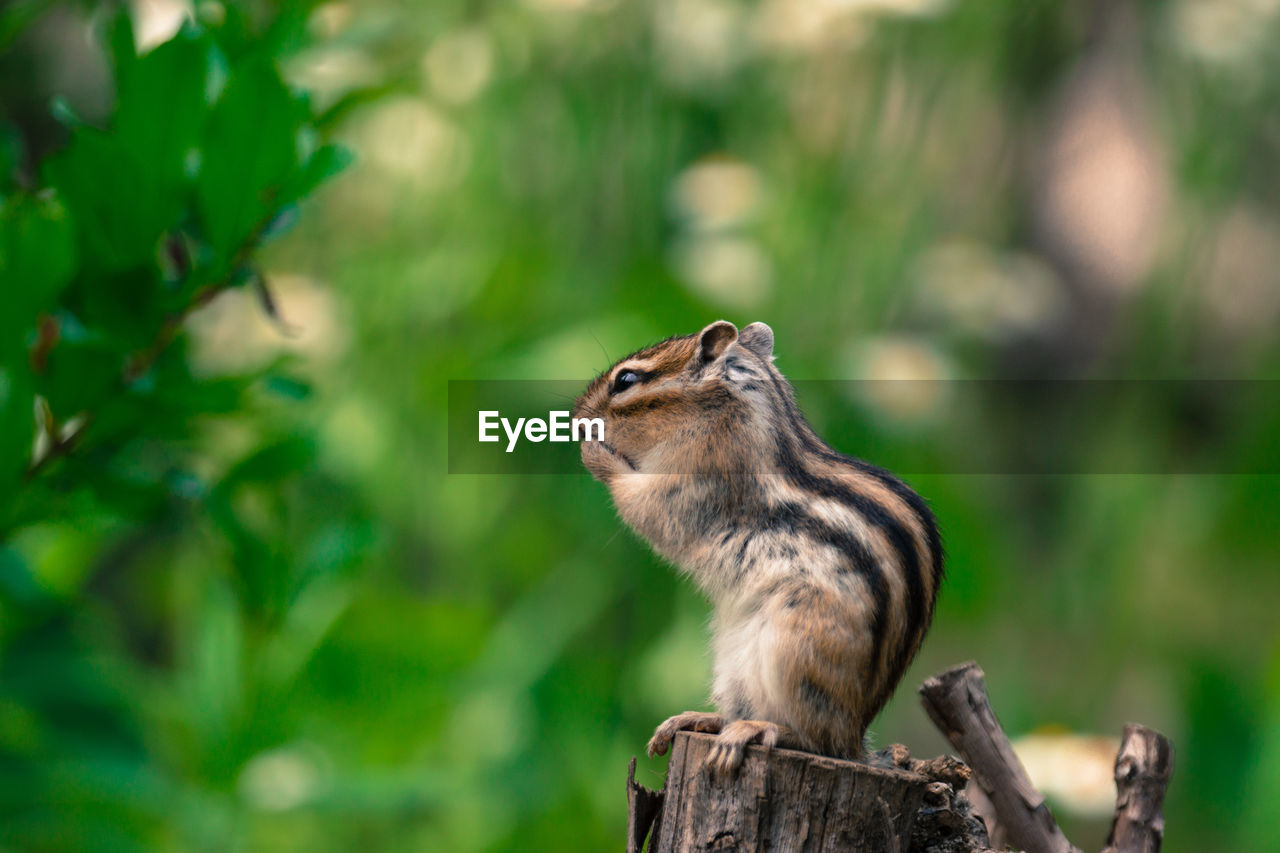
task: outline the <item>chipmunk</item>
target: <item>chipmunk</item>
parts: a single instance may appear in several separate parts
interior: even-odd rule
[[[749,744],[790,747],[842,758],[862,758],[866,727],[887,701],[919,647],[929,625],[944,567],[936,520],[921,497],[889,472],[832,450],[817,435],[797,408],[792,387],[773,364],[773,330],[759,321],[739,329],[719,320],[695,335],[670,338],[623,358],[593,381],[575,404],[574,417],[599,417],[605,422],[604,440],[582,442],[580,454],[587,469],[608,487],[621,518],[665,557],[690,576],[712,604],[713,701],[720,713],[684,712],[659,725],[647,747],[650,756],[665,754],[677,730],[717,733],[707,764],[714,773],[735,773]]]

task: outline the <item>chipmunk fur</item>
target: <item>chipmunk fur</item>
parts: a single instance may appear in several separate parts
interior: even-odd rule
[[[931,620],[943,569],[938,527],[924,500],[891,473],[834,451],[816,435],[797,407],[791,386],[773,364],[774,335],[767,325],[755,322],[738,331],[732,323],[717,321],[696,334],[668,339],[624,358],[594,380],[575,405],[574,416],[603,418],[605,440],[581,443],[584,466],[608,487],[621,518],[665,557],[689,574],[712,604],[713,700],[720,713],[684,712],[660,724],[648,746],[650,754],[664,754],[678,729],[719,732],[708,763],[717,773],[737,770],[747,744],[783,745],[848,759],[863,756],[865,729],[885,703],[917,651]]]

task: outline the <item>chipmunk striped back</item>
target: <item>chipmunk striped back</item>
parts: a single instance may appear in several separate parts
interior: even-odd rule
[[[866,727],[887,701],[919,647],[931,620],[943,569],[941,543],[935,519],[922,498],[890,472],[832,450],[817,435],[797,408],[792,387],[773,364],[773,332],[761,322],[738,329],[721,320],[697,334],[668,339],[624,358],[592,382],[575,407],[574,417],[600,417],[605,421],[604,441],[582,443],[585,467],[608,486],[621,517],[662,554],[691,575],[713,604],[714,698],[725,723],[760,721],[735,728],[743,741],[773,738],[821,753],[846,757],[860,756]],[[740,760],[742,744],[729,744],[728,765]],[[711,717],[686,713],[667,722]]]

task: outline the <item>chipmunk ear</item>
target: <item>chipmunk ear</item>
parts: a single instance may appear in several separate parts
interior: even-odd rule
[[[698,343],[698,359],[703,364],[707,364],[719,358],[725,351],[738,337],[738,330],[733,324],[727,321],[720,320],[709,325],[700,332]]]
[[[738,340],[739,344],[751,351],[767,362],[773,357],[774,337],[771,327],[762,322],[754,322],[742,328]]]

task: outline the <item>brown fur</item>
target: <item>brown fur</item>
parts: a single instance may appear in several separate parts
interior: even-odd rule
[[[820,440],[796,408],[792,388],[773,364],[773,334],[762,322],[738,329],[722,320],[693,335],[668,339],[624,358],[591,383],[575,406],[574,417],[601,417],[605,423],[604,442],[582,442],[582,460],[593,475],[608,486],[621,517],[660,552],[692,577],[713,604],[714,698],[721,715],[690,713],[675,716],[656,731],[650,752],[663,752],[678,727],[722,730],[713,762],[722,771],[736,767],[748,742],[783,743],[834,756],[861,756],[866,727],[888,698],[920,645],[931,618],[942,571],[941,548],[934,519],[922,500],[897,478],[864,462],[838,454]],[[627,386],[618,380],[628,372],[639,380]]]

